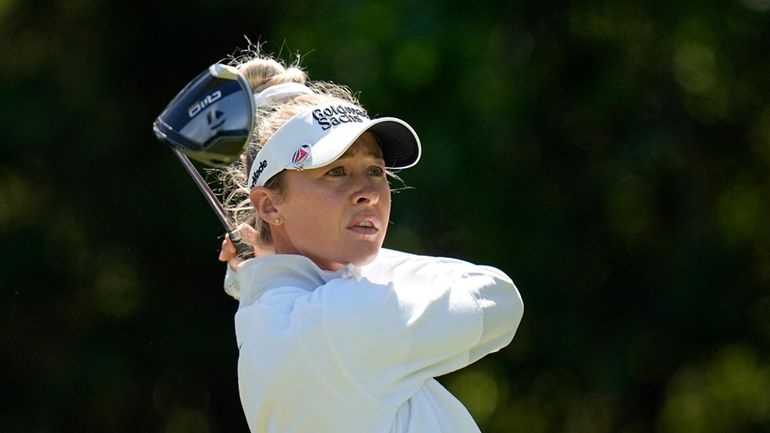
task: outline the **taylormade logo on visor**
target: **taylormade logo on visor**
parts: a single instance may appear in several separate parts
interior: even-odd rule
[[[364,110],[353,106],[341,105],[333,105],[323,108],[319,108],[312,111],[312,115],[324,131],[330,128],[346,123],[362,123],[370,118]]]

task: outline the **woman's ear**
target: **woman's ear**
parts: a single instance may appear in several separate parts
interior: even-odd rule
[[[259,218],[268,223],[272,223],[279,217],[279,213],[275,206],[278,196],[277,192],[271,189],[264,187],[256,187],[250,193],[250,201],[256,212]]]

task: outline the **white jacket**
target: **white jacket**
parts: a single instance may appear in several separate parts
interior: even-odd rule
[[[499,270],[452,259],[419,256],[382,249],[374,262],[361,268],[351,265],[337,272],[323,271],[302,255],[275,255],[244,261],[237,272],[227,272],[226,291],[241,301],[234,319],[239,350],[238,372],[241,401],[252,433],[464,433],[480,431],[464,406],[433,378],[463,367],[509,344],[523,315],[523,303],[513,282]]]

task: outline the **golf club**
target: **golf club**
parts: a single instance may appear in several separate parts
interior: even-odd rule
[[[212,208],[230,237],[238,252],[238,256],[248,258],[253,256],[253,249],[241,240],[223,207],[205,180],[191,162],[189,157],[209,166],[224,166],[236,160],[245,149],[248,144],[252,129],[255,109],[252,92],[245,78],[233,67],[221,64],[214,64],[191,81],[180,91],[153,123],[153,129],[158,139],[170,146],[205,198]]]

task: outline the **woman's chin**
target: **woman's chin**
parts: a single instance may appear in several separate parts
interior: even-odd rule
[[[354,265],[359,266],[364,266],[369,264],[375,260],[379,252],[379,247],[377,250],[370,254],[363,256],[358,257],[350,262]]]
[[[352,264],[356,266],[364,266],[374,261],[379,253],[380,249],[380,245],[369,245],[365,248],[357,249],[357,250],[346,255],[345,264]]]
[[[312,260],[318,267],[325,270],[336,271],[350,264],[357,266],[364,266],[373,262],[377,257],[381,248],[381,244],[373,242],[365,242],[367,243],[349,244],[333,252],[329,250],[313,251],[307,250],[294,252],[294,254],[301,254]]]

